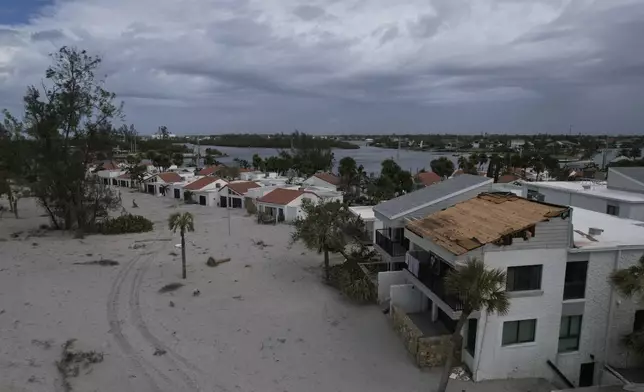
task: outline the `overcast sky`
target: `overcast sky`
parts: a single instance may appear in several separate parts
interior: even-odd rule
[[[28,84],[40,83],[49,60],[47,55],[63,45],[73,45],[103,57],[108,89],[125,102],[126,122],[135,124],[141,133],[150,133],[163,123],[174,133],[290,132],[294,129],[311,133],[566,133],[572,123],[574,133],[644,133],[644,0],[135,0],[0,0],[0,106],[21,112],[21,98]]]

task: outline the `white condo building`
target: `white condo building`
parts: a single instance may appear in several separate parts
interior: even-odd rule
[[[485,311],[473,313],[464,327],[461,359],[476,380],[535,377],[550,379],[562,386],[584,386],[619,383],[611,371],[628,373],[628,369],[638,365],[638,358],[619,344],[622,336],[644,328],[644,304],[618,296],[607,281],[611,272],[634,265],[644,253],[644,223],[592,211],[533,201],[507,193],[483,193],[468,200],[459,202],[421,218],[408,220],[403,235],[409,242],[404,270],[378,273],[379,299],[389,301],[395,328],[402,333],[409,351],[418,356],[430,356],[426,362],[436,366],[436,354],[421,348],[431,344],[434,351],[441,347],[435,338],[452,333],[462,308],[458,299],[446,294],[442,280],[447,273],[469,258],[482,259],[488,268],[502,269],[507,275],[506,290],[510,299],[510,309],[507,315],[490,314]],[[399,328],[401,313],[405,326]]]

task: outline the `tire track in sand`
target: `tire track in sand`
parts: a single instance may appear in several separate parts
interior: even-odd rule
[[[113,283],[108,297],[107,310],[107,316],[111,334],[114,336],[117,344],[121,350],[140,372],[144,375],[153,391],[158,392],[162,392],[154,377],[150,373],[148,369],[155,371],[161,379],[175,390],[174,383],[170,378],[139,354],[136,351],[129,340],[124,334],[119,316],[119,309],[121,292],[123,285],[132,269],[143,255],[137,255],[124,267],[119,271]]]
[[[172,365],[182,378],[184,383],[192,390],[201,391],[199,385],[181,368],[177,362],[179,362],[188,370],[196,374],[203,373],[196,366],[168,346],[162,341],[151,333],[143,318],[140,303],[140,295],[143,278],[150,265],[150,263],[156,256],[156,252],[146,259],[140,267],[136,269],[130,289],[129,298],[130,315],[134,326],[144,339],[154,348],[163,350],[167,353],[162,357]]]

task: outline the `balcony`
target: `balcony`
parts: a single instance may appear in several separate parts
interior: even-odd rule
[[[387,229],[380,229],[376,231],[376,244],[391,257],[404,257],[409,247],[409,240],[404,238],[400,239],[390,239],[387,233]]]
[[[460,300],[455,296],[447,294],[444,285],[444,278],[449,271],[453,269],[450,265],[438,257],[428,252],[422,251],[409,251],[406,255],[406,262],[408,271],[413,275],[433,293],[450,307],[454,311],[459,311],[463,310],[463,306]]]

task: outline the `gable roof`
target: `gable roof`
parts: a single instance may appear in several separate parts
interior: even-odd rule
[[[219,180],[219,178],[211,176],[206,176],[208,177],[203,177],[196,180],[188,184],[183,188],[186,190],[190,190],[194,191],[199,190]]]
[[[240,182],[236,182],[228,183],[226,186],[231,189],[238,194],[242,195],[246,193],[249,189],[257,188],[261,186],[260,185],[254,182],[248,181],[244,181]]]
[[[460,176],[446,180],[428,187],[423,188],[398,197],[379,204],[374,207],[374,211],[384,216],[389,219],[395,219],[424,207],[464,192],[489,184],[494,181],[490,178],[465,174],[460,175]]]
[[[129,173],[125,173],[120,175],[116,178],[121,179],[127,180],[131,179],[131,174]]]
[[[202,168],[197,174],[197,175],[204,176],[210,175],[215,173],[219,171],[222,167],[223,166],[217,165],[215,166],[210,166]]]
[[[436,183],[441,181],[441,177],[437,174],[433,172],[421,172],[416,175],[417,180],[426,186],[432,185]]]
[[[299,197],[305,193],[305,191],[293,189],[282,188],[278,188],[266,194],[257,200],[259,202],[273,204],[282,205],[286,205]]]
[[[514,174],[506,174],[499,177],[497,183],[510,183],[520,179],[520,177]]]
[[[177,174],[178,173],[170,172],[163,172],[165,173],[160,173],[156,175],[165,182],[168,183],[181,182],[183,181],[182,177]]]
[[[331,173],[318,173],[314,174],[314,177],[318,178],[324,181],[333,185],[340,185],[341,181],[339,177]]]
[[[407,229],[417,235],[430,240],[455,255],[461,255],[490,243],[497,243],[508,235],[523,231],[538,223],[560,216],[569,211],[569,207],[555,205],[537,202],[506,193],[482,193],[476,197],[434,213],[424,218],[410,222],[406,225]]]

